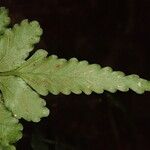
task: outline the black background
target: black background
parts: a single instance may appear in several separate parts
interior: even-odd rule
[[[0,2],[1,6],[6,6],[9,10],[12,21],[12,25],[19,22],[24,19],[35,20],[39,21],[44,31],[41,41],[35,48],[43,48],[50,52],[48,54],[55,54],[60,57],[67,58],[75,57],[81,60],[85,59],[92,63],[97,63],[103,66],[109,66],[116,70],[121,70],[128,74],[135,73],[146,79],[150,79],[149,69],[150,47],[150,0],[1,0]],[[45,134],[48,139],[56,140],[70,145],[77,150],[100,150],[150,150],[150,95],[147,91],[144,95],[138,95],[131,91],[127,93],[118,92],[115,94],[111,94],[105,93],[101,95],[93,94],[89,96],[83,95],[76,95],[72,94],[69,96],[60,95],[54,96],[50,94],[45,98],[47,101],[47,106],[51,109],[51,114],[47,119],[43,119],[41,123],[35,124],[22,122],[25,126],[23,139],[17,144],[19,150],[30,150],[31,148],[30,144],[32,132],[36,129],[40,130]],[[119,101],[121,104],[114,102],[114,99]],[[52,146],[50,150],[58,150]],[[125,112],[121,111],[125,108]],[[123,104],[122,108],[119,106]]]

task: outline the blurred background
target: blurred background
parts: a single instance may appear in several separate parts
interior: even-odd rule
[[[51,54],[55,54],[62,58],[68,58],[75,57],[81,60],[87,60],[91,63],[97,63],[103,66],[109,66],[116,70],[121,70],[127,74],[133,73],[138,74],[142,77],[150,80],[149,66],[150,52],[150,0],[0,0],[0,6],[6,6],[9,10],[12,21],[12,25],[19,22],[24,19],[35,20],[39,21],[44,32],[40,43],[34,48],[44,48]],[[41,122],[36,124],[32,123],[28,123],[22,120],[24,127],[24,138],[17,143],[18,150],[143,150],[150,150],[150,93],[146,93],[142,95],[138,95],[131,91],[124,93],[119,92],[112,94],[106,92],[100,95],[93,93],[89,96],[83,94],[66,96],[62,95],[54,96],[50,94],[45,98],[47,102],[47,106],[51,111],[49,118],[44,118]]]

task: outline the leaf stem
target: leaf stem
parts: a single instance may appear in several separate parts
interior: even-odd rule
[[[0,76],[16,76],[17,75],[16,70],[10,70],[12,71],[0,72]]]

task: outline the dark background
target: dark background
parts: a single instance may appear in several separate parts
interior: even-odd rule
[[[50,54],[54,54],[68,59],[72,57],[76,57],[80,60],[86,59],[91,63],[97,63],[102,65],[100,66],[109,66],[117,70],[121,70],[128,74],[135,73],[146,79],[150,79],[149,69],[150,49],[150,0],[1,0],[0,5],[9,8],[12,21],[12,25],[26,18],[39,21],[44,31],[41,41],[37,46],[37,48],[45,48]],[[32,137],[43,139],[44,143],[48,145],[47,149],[41,148],[41,150],[116,150],[150,150],[150,93],[147,92],[142,95],[138,95],[131,91],[127,93],[118,92],[115,94],[110,94],[106,92],[102,95],[94,94],[87,96],[83,94],[66,96],[62,95],[54,96],[50,94],[46,97],[47,105],[51,111],[50,116],[37,124],[27,123],[21,120],[25,127],[24,130],[24,138],[17,144],[18,150],[32,150],[31,145],[33,145]]]

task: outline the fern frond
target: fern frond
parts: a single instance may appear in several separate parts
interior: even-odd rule
[[[113,71],[112,68],[108,67],[101,68],[101,66],[97,64],[90,64],[86,61],[79,61],[75,58],[71,58],[68,62],[66,59],[59,59],[54,55],[47,57],[46,58],[47,52],[43,50],[38,50],[32,57],[19,68],[16,70],[15,74],[19,76],[24,79],[26,83],[36,90],[39,94],[43,95],[47,95],[48,91],[56,95],[57,94],[62,93],[67,95],[71,93],[79,94],[83,91],[85,94],[89,94],[93,91],[97,93],[103,93],[104,90],[114,93],[118,90],[125,92],[131,89],[137,93],[141,94],[145,91],[150,91],[150,81],[141,78],[137,75],[131,75],[125,76],[124,72],[118,71]]]

